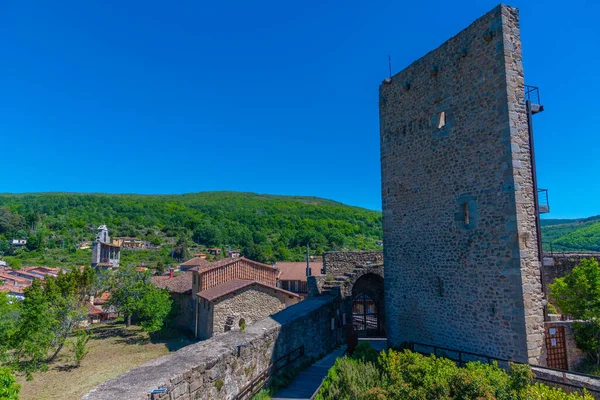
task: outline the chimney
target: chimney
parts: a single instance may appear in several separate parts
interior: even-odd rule
[[[173,268],[170,268],[169,271],[169,279],[172,279],[174,276],[174,272]]]
[[[95,298],[95,296],[94,295],[90,295],[89,298],[90,305],[91,303],[93,306]]]

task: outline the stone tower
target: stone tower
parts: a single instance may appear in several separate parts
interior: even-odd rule
[[[531,156],[526,113],[518,9],[500,5],[473,23],[467,28],[390,79],[385,80],[380,87],[380,131],[385,267],[385,295],[388,341],[394,347],[406,342],[417,342],[517,361],[544,364],[543,298],[537,241]]]

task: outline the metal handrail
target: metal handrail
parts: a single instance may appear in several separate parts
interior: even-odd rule
[[[275,374],[282,369],[304,356],[304,344],[276,360],[272,363],[239,392],[234,398],[236,400],[240,400],[246,398],[245,396],[253,396],[259,392],[265,385],[269,377]],[[283,360],[286,363],[279,365]]]
[[[564,386],[581,390],[585,389],[596,394],[600,394],[600,389],[596,389],[567,382],[567,378],[566,374],[594,379],[600,381],[600,377],[582,373],[525,363],[480,354],[432,345],[416,342],[409,342],[408,346],[411,351],[426,355],[432,353],[427,353],[415,350],[415,346],[427,347],[433,349],[433,354],[437,357],[438,350],[448,352],[458,353],[458,360],[452,358],[445,355],[443,357],[458,363],[460,367],[471,361],[464,361],[463,355],[466,355],[487,360],[487,364],[491,364],[495,361],[505,363],[510,363],[522,365],[528,365],[536,369],[544,371],[556,372],[561,373],[564,382],[558,382],[541,377],[535,376],[534,379],[555,385]]]

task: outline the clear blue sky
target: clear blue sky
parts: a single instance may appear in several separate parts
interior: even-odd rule
[[[63,191],[129,193],[176,193],[223,190],[326,197],[357,206],[380,209],[378,86],[388,73],[387,56],[391,54],[396,73],[497,5],[496,1],[327,1],[310,2],[188,1],[54,1],[0,0],[0,158],[3,167],[0,192]],[[551,189],[552,218],[600,215],[600,155],[600,103],[598,26],[599,2],[578,0],[568,2],[519,0],[509,4],[520,8],[526,82],[539,86],[546,112],[535,116],[536,142],[540,186]]]

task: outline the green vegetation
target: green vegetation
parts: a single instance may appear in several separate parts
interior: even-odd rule
[[[15,378],[11,369],[7,367],[0,367],[0,400],[18,400],[19,396],[20,389],[20,385],[16,383],[16,378]]]
[[[544,251],[558,251],[588,252],[600,251],[600,216],[597,216],[584,219],[568,220],[560,220],[554,219],[548,220],[542,219],[542,231]]]
[[[531,383],[533,376],[529,366],[512,364],[508,373],[497,366],[478,363],[469,363],[463,368],[459,368],[453,360],[431,356],[426,356],[406,350],[402,352],[391,350],[379,354],[375,361],[371,361],[374,354],[361,344],[351,357],[339,358],[329,371],[315,400],[337,399],[388,400],[420,400],[424,399],[477,400],[481,399],[514,400],[546,399],[551,400],[593,400],[592,396],[587,393],[583,395],[575,393],[568,394],[560,390],[543,385]]]
[[[136,236],[156,246],[151,250],[123,250],[122,265],[143,262],[153,267],[164,268],[175,259],[189,257],[189,248],[199,249],[210,246],[225,248],[229,245],[242,248],[245,256],[263,262],[282,260],[303,260],[306,244],[310,245],[313,254],[335,249],[381,249],[375,242],[382,238],[381,213],[318,198],[262,195],[249,193],[210,192],[204,193],[177,195],[119,195],[97,194],[43,193],[38,194],[0,195],[0,252],[13,265],[41,265],[56,266],[85,265],[89,263],[91,250],[76,250],[79,244],[93,240],[99,224],[108,224],[111,236]],[[26,248],[14,249],[8,244],[11,239],[27,239]]]
[[[550,295],[562,313],[570,315],[576,320],[583,321],[574,323],[575,340],[578,348],[585,352],[592,361],[600,366],[600,267],[596,259],[585,259],[568,274],[561,278],[557,278],[554,283],[550,285]]]
[[[131,325],[132,316],[136,318],[144,330],[150,332],[155,332],[161,329],[165,320],[171,311],[172,302],[169,294],[167,290],[157,288],[151,281],[151,275],[149,271],[142,271],[138,272],[135,267],[129,266],[124,266],[116,271],[113,276],[109,278],[111,296],[109,300],[109,305],[114,306],[117,311],[124,316],[127,328]]]

